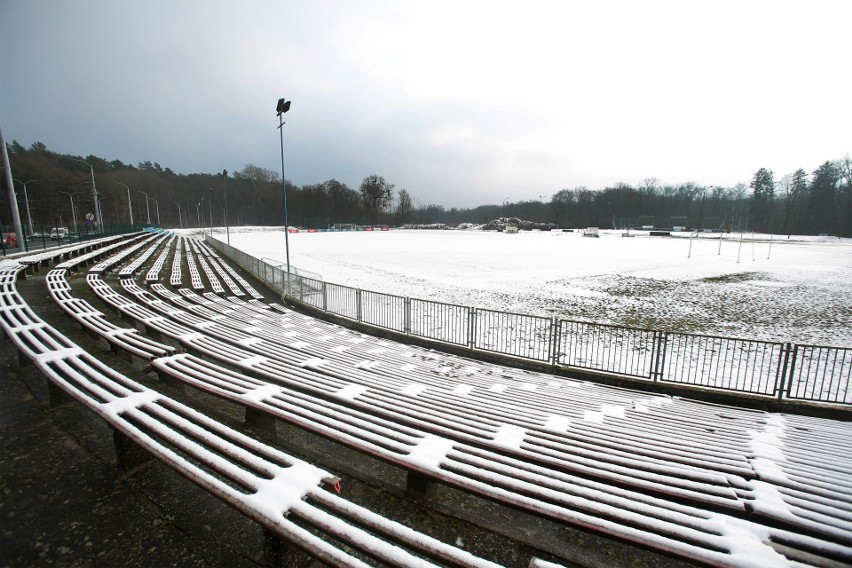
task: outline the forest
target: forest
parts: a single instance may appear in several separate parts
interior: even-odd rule
[[[289,225],[321,229],[343,224],[400,226],[438,224],[456,226],[463,223],[482,224],[500,217],[512,217],[562,227],[640,228],[644,227],[807,234],[852,235],[852,157],[847,157],[826,161],[809,172],[803,168],[778,176],[771,170],[759,167],[747,186],[744,182],[731,187],[707,186],[691,182],[668,186],[651,177],[636,185],[620,183],[604,188],[573,187],[556,190],[548,201],[534,200],[483,205],[473,208],[450,208],[423,202],[378,175],[368,175],[356,189],[336,180],[298,186],[285,180]],[[85,157],[55,153],[38,141],[28,148],[14,141],[7,145],[22,225],[28,233],[46,231],[55,226],[80,227],[91,224],[178,227],[259,225],[282,226],[284,222],[282,179],[277,172],[250,164],[235,172],[180,174],[149,161],[134,165],[90,155]],[[11,208],[4,181],[0,203],[0,223],[4,232],[11,230]],[[95,212],[94,195],[98,196],[101,219],[87,220],[86,215]]]

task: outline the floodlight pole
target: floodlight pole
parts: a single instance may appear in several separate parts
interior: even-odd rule
[[[160,218],[158,202],[158,200],[152,198],[153,201],[155,201],[156,210],[157,218],[158,224],[157,222],[158,227],[161,225]]]
[[[212,188],[209,188],[209,199],[208,203],[209,207],[210,230],[210,235],[212,239],[213,234],[212,211]]]
[[[121,185],[125,187],[127,191],[128,201],[128,206],[130,223],[131,229],[133,225],[132,203],[131,200],[131,194],[129,186],[123,183],[119,182],[111,182],[114,184]]]
[[[40,180],[34,179],[26,181],[28,182],[23,182],[19,180],[13,179],[22,185],[24,189],[25,203],[28,218],[29,230],[29,236],[33,236],[33,228],[31,214],[29,205],[28,200],[27,185],[32,182]]]
[[[176,201],[174,203],[178,206],[179,216],[179,224],[180,228],[183,228],[182,216],[181,211],[180,203]]]
[[[72,193],[62,191],[59,192],[69,196],[71,204],[73,221],[76,232],[78,229],[76,212],[73,200],[73,196],[78,194],[76,193],[78,192]]]
[[[100,230],[102,234],[104,232],[103,221],[97,196],[98,194],[96,187],[93,166],[84,160],[75,158],[70,158],[73,160],[88,165],[90,169],[92,181],[92,187],[93,197],[95,209],[95,218],[98,223],[100,223]]]
[[[276,110],[279,117],[279,126],[281,157],[282,181],[284,216],[285,246],[286,261],[288,277],[291,270],[289,256],[289,238],[288,217],[287,202],[286,181],[284,175],[283,133],[283,114],[290,110],[291,102],[282,98],[278,101]]]
[[[149,198],[147,193],[143,191],[139,190],[136,190],[137,192],[142,194],[145,195],[146,201],[145,200],[146,206],[147,222],[149,226],[151,223],[150,215],[149,202]]]
[[[227,197],[226,182],[228,173],[226,168],[223,172],[223,182],[224,204],[224,220],[226,228],[227,242],[230,246],[229,228],[227,212]]]

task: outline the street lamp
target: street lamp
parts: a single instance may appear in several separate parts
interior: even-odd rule
[[[33,233],[33,228],[32,221],[29,204],[28,202],[27,185],[32,182],[40,180],[35,179],[29,180],[26,182],[22,182],[19,180],[13,179],[22,185],[24,189],[25,203],[26,208],[28,217],[29,231],[29,236],[32,237]]]
[[[127,191],[128,203],[129,216],[131,228],[132,228],[133,224],[132,204],[131,195],[129,186],[123,183],[119,182],[111,182],[125,187]]]
[[[139,190],[136,190],[137,192],[142,194],[145,195],[146,199],[145,203],[146,203],[147,222],[149,226],[151,224],[150,213],[149,204],[148,202],[149,198],[147,193],[143,191]]]
[[[290,110],[291,102],[282,98],[278,100],[276,109],[279,120],[279,127],[281,155],[282,181],[284,213],[285,246],[287,270],[289,279],[290,268],[289,253],[289,239],[287,202],[286,183],[284,176],[283,132],[283,114]]]
[[[90,167],[91,176],[92,180],[92,186],[93,198],[95,209],[95,217],[101,226],[101,230],[103,233],[103,222],[98,201],[97,196],[97,191],[95,181],[93,166],[87,162],[81,159],[75,158],[70,158],[74,161],[86,164]]]
[[[71,202],[72,214],[75,230],[76,232],[78,227],[77,220],[76,211],[74,206],[73,197],[74,195],[78,195],[78,192],[71,193],[63,191],[59,191],[59,192],[69,196]]]

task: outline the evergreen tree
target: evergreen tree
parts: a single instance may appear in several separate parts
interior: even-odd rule
[[[770,229],[771,213],[771,209],[775,191],[774,172],[765,168],[760,168],[755,174],[749,188],[753,190],[751,202],[751,211],[755,229],[764,230]]]

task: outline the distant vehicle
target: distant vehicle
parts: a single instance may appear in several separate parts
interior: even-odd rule
[[[48,238],[49,236],[48,234],[41,232],[34,232],[33,234],[28,237],[28,238],[32,240],[39,239]]]
[[[3,236],[3,243],[6,247],[17,248],[18,242],[16,233],[4,233]]]
[[[51,230],[50,237],[52,239],[60,239],[68,237],[68,229],[65,227],[55,227]]]

